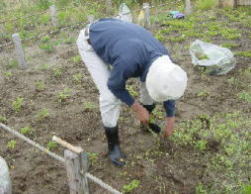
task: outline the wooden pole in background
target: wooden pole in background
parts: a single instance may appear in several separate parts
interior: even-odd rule
[[[14,41],[16,55],[20,68],[25,69],[27,68],[27,64],[25,60],[25,56],[21,41],[21,39],[18,33],[16,33],[12,35],[13,43]]]

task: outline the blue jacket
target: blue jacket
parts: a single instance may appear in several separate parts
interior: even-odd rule
[[[90,41],[92,46],[95,51],[105,63],[112,65],[111,75],[108,81],[108,87],[116,97],[129,106],[131,106],[134,102],[133,98],[125,88],[126,82],[130,77],[139,77],[142,82],[145,82],[147,73],[150,66],[155,59],[163,55],[168,55],[167,49],[156,39],[152,35],[152,34],[143,28],[135,24],[119,20],[117,19],[107,18],[105,19],[101,19],[90,26]],[[164,102],[164,106],[168,117],[174,116],[175,106],[175,101],[169,100]]]

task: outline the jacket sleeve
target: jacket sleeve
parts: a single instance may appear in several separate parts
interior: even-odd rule
[[[167,118],[168,117],[172,117],[175,116],[175,100],[168,100],[163,103],[166,113]]]
[[[115,96],[123,102],[129,106],[131,106],[134,102],[135,101],[126,88],[125,89],[127,79],[131,77],[132,74],[133,76],[134,71],[135,70],[126,65],[121,63],[118,64],[114,65],[109,79],[107,84],[108,86],[108,87]]]

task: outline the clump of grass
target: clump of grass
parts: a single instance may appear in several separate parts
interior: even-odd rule
[[[239,92],[238,96],[240,99],[245,101],[251,103],[251,93],[244,91],[240,93]]]
[[[9,78],[11,78],[13,75],[13,73],[9,71],[3,73],[4,77]]]
[[[26,135],[27,135],[31,134],[32,130],[33,129],[29,126],[27,126],[20,129],[21,134]]]
[[[47,144],[47,148],[48,150],[52,150],[56,148],[57,148],[58,144],[57,143],[53,141],[49,141]]]
[[[7,142],[7,148],[13,150],[16,146],[16,140],[11,140]]]
[[[36,91],[43,91],[45,88],[45,83],[43,81],[39,80],[40,81],[36,81],[35,84]]]
[[[97,105],[92,102],[84,102],[83,105],[83,109],[86,111],[90,111],[97,108]]]
[[[140,181],[138,180],[133,180],[128,184],[123,185],[122,190],[122,191],[126,193],[131,192],[137,188],[139,187],[140,183]]]
[[[77,55],[70,58],[70,60],[74,63],[76,64],[81,62],[81,58],[80,55]]]
[[[73,75],[73,80],[74,82],[79,84],[80,83],[81,83],[83,75],[82,73],[78,73]]]
[[[48,53],[53,53],[55,49],[54,48],[53,44],[49,43],[43,43],[39,45],[39,48],[43,50]]]
[[[249,51],[240,51],[235,53],[236,56],[248,57],[249,59],[251,56],[251,50],[247,50]]]
[[[63,72],[62,68],[53,68],[53,73],[54,77],[58,78],[59,76],[60,78]]]
[[[16,60],[11,60],[7,63],[6,68],[9,69],[14,69],[18,67],[18,61]]]
[[[43,109],[38,112],[37,113],[35,116],[38,121],[41,121],[47,118],[49,118],[50,114],[48,109],[45,108]]]
[[[225,47],[231,49],[239,47],[239,45],[235,43],[234,43],[226,42],[228,43],[224,43],[223,42],[222,47]]]
[[[43,70],[47,70],[51,67],[50,66],[49,64],[43,64],[39,66],[38,69]]]
[[[196,8],[200,10],[205,10],[203,11],[211,9],[215,7],[216,7],[217,3],[217,1],[215,0],[198,0],[196,3]]]
[[[0,116],[0,122],[5,123],[7,122],[7,118],[1,115]]]
[[[24,98],[18,97],[12,102],[12,107],[15,112],[20,112],[21,109],[24,103]]]
[[[72,93],[71,89],[67,88],[65,88],[65,89],[57,94],[58,101],[61,102],[65,102],[66,100],[67,99],[71,97]]]

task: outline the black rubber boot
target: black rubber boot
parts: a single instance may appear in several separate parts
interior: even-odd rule
[[[108,156],[110,160],[111,160],[114,165],[121,167],[125,165],[125,161],[122,159],[125,158],[125,154],[122,153],[120,149],[119,143],[118,128],[117,126],[112,128],[105,127],[105,133],[107,138],[108,144]]]
[[[153,123],[149,123],[148,125],[151,130],[156,133],[160,133],[161,129],[157,124]],[[143,107],[147,109],[150,115],[152,112],[156,106],[157,105],[153,104],[151,105],[143,105]]]

